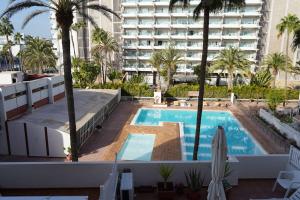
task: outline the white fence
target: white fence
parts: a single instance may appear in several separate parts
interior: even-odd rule
[[[100,186],[100,194],[101,194],[99,199],[102,200],[115,200],[116,198],[116,191],[118,180],[118,176],[119,176],[117,164],[116,162],[113,166],[112,171],[109,176],[105,183],[103,183],[105,184]]]
[[[263,109],[260,109],[259,114],[260,117],[270,124],[274,126],[277,130],[288,138],[295,141],[296,142],[299,147],[300,145],[300,132],[296,131],[295,129],[288,125],[280,121],[280,120],[270,113]]]
[[[0,163],[0,184],[1,188],[82,188],[99,188],[99,185],[103,185],[111,172],[114,162],[87,162],[71,163],[46,162],[42,163]],[[134,186],[150,185],[154,186],[158,181],[162,181],[159,171],[161,164],[174,166],[173,174],[169,180],[175,183],[181,183],[185,184],[185,179],[184,172],[190,169],[195,168],[200,169],[203,176],[208,184],[211,178],[211,163],[207,161],[162,161],[140,162],[135,161],[129,162],[118,162],[118,169],[120,172],[126,169],[131,169],[134,177]],[[268,155],[264,156],[257,156],[241,157],[230,160],[230,166],[233,171],[230,178],[230,182],[234,185],[238,184],[238,178],[276,178],[279,171],[285,169],[288,159],[288,155]]]
[[[33,108],[37,108],[46,104],[52,103],[61,96],[64,97],[64,80],[63,76],[58,76],[54,77],[44,78],[37,80],[19,83],[1,87],[0,90],[0,116],[2,123],[3,127],[3,122],[9,119],[16,117],[29,110],[30,112]]]

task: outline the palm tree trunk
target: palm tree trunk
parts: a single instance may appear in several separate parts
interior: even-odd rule
[[[62,27],[62,39],[63,55],[64,73],[65,85],[67,101],[69,124],[70,135],[71,147],[72,161],[78,161],[78,155],[77,146],[78,148],[77,141],[76,125],[75,112],[74,103],[73,88],[72,81],[71,66],[70,45],[70,40],[69,31],[70,27],[66,26],[67,27]]]
[[[171,70],[169,66],[168,69],[167,73],[169,74],[167,74],[168,82],[167,88],[168,90],[171,84]]]
[[[228,71],[228,88],[231,92],[233,88],[233,73],[230,71]]]
[[[76,54],[75,47],[74,40],[72,32],[72,30],[70,30],[70,33],[72,44],[74,56],[76,59]]]
[[[276,80],[277,72],[273,71],[273,75],[272,88],[275,88],[276,84]]]
[[[289,34],[287,30],[287,34],[286,49],[286,54],[285,69],[285,83],[284,88],[285,86],[284,91],[284,99],[283,106],[287,105],[286,104],[287,98],[287,75],[288,65],[289,51],[288,53],[289,49]]]
[[[199,88],[198,100],[197,113],[196,129],[195,134],[195,139],[193,155],[193,160],[197,160],[198,158],[198,150],[200,141],[200,131],[202,115],[203,106],[204,90],[205,79],[206,69],[207,60],[208,48],[208,43],[209,23],[209,12],[210,12],[209,8],[205,8],[204,11],[203,33],[203,47],[201,64],[200,69],[198,76]]]
[[[11,70],[14,68],[14,61],[12,52],[11,45],[9,48],[9,52],[10,56],[9,54],[10,59],[9,57]],[[7,34],[6,37],[7,43],[9,43],[9,39]]]

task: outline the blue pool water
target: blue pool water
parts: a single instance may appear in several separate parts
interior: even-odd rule
[[[150,161],[151,159],[153,149],[155,140],[155,134],[129,134],[119,153],[118,154],[117,159],[120,160],[133,160]]]
[[[226,135],[229,155],[257,155],[264,154],[264,150],[259,145],[246,130],[242,127],[238,121],[230,112],[222,111],[203,111],[202,118],[200,141],[198,156],[198,160],[209,160],[211,157],[211,141],[219,125],[223,127]],[[146,109],[142,108],[136,115],[132,123],[135,125],[145,125],[158,126],[162,122],[182,122],[184,135],[183,154],[187,160],[192,160],[192,157],[196,124],[196,116],[197,112],[193,110],[177,110],[155,109]]]

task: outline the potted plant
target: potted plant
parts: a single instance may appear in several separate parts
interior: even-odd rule
[[[173,167],[165,165],[161,165],[160,168],[160,174],[163,180],[163,182],[159,182],[157,183],[158,193],[158,198],[161,199],[173,199],[175,194],[174,190],[174,186],[172,182],[168,182],[168,181],[171,176],[173,171]]]
[[[224,189],[226,196],[227,199],[229,199],[229,196],[228,198],[230,190],[232,187],[232,185],[228,182],[227,178],[229,177],[232,172],[232,169],[231,171],[230,166],[228,162],[226,162],[225,166],[224,177],[222,181]]]
[[[67,161],[71,161],[72,160],[71,147],[68,147],[63,149],[66,150],[67,154],[66,155],[66,159]]]
[[[201,194],[200,192],[204,182],[204,178],[202,176],[200,171],[196,169],[191,169],[187,172],[185,172],[185,176],[188,188],[187,195],[187,199],[193,200],[197,200],[200,198]]]

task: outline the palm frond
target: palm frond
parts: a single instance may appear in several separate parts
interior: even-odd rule
[[[33,7],[45,7],[53,10],[57,10],[56,9],[45,3],[38,0],[27,0],[27,1],[16,3],[9,6],[0,16],[0,18],[7,15],[9,18],[16,14],[18,12],[25,9]]]
[[[111,9],[103,5],[95,4],[92,4],[88,5],[85,7],[91,9],[102,12],[105,16],[109,13],[114,15],[115,16],[119,19],[121,19],[119,15]],[[109,14],[108,16],[110,17]]]
[[[172,11],[173,7],[178,3],[181,3],[183,6],[184,7],[186,8],[189,4],[189,0],[170,0],[169,7],[169,11]]]
[[[298,47],[299,49],[300,44],[300,25],[299,28],[297,28],[294,34],[292,46],[292,47],[295,52]]]
[[[22,24],[22,29],[28,24],[30,20],[31,20],[35,17],[46,12],[49,12],[48,8],[47,10],[40,10],[34,11],[29,15],[25,18]]]
[[[86,19],[96,28],[98,27],[98,26],[94,19],[92,18],[94,17],[92,17],[86,13],[81,10],[77,10],[78,14],[82,17]]]

